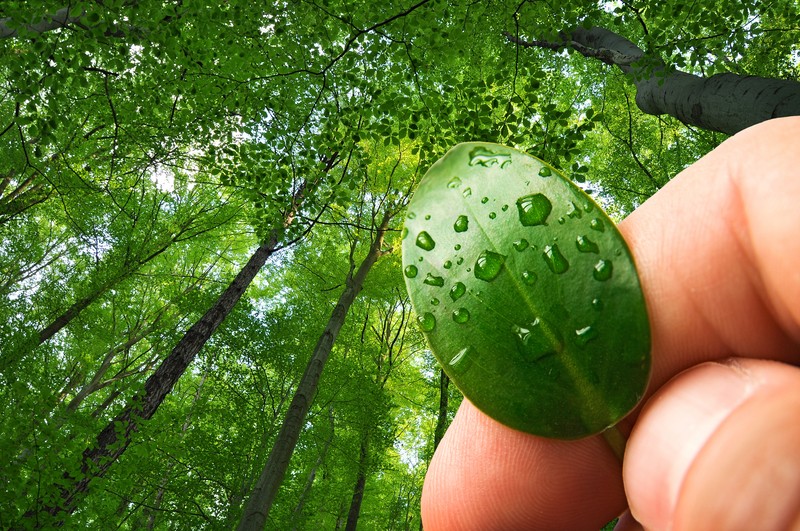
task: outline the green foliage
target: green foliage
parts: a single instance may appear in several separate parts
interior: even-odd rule
[[[17,33],[0,41],[0,374],[0,528],[17,526],[25,512],[59,500],[59,487],[79,471],[81,454],[244,265],[256,245],[279,232],[288,212],[297,211],[276,254],[152,419],[140,426],[128,451],[103,478],[91,483],[88,497],[64,524],[70,528],[153,528],[229,529],[234,527],[278,429],[290,397],[350,268],[350,243],[360,257],[370,237],[372,215],[389,203],[400,204],[431,164],[457,143],[476,140],[506,144],[549,161],[585,188],[616,217],[620,219],[723,137],[636,112],[630,82],[603,64],[563,52],[520,50],[503,33],[549,37],[580,24],[610,27],[671,64],[707,75],[721,70],[797,79],[797,4],[789,1],[747,5],[720,1],[604,4],[577,2],[289,2],[277,9],[242,0],[219,2],[110,1],[69,3],[70,22],[38,29],[36,24],[67,6],[60,2],[7,0],[0,4],[0,29]],[[335,528],[346,517],[358,473],[361,442],[368,441],[367,477],[361,524],[366,528],[419,529],[418,503],[439,409],[438,368],[408,310],[399,258],[392,253],[378,263],[340,334],[269,525],[275,528]],[[461,396],[451,385],[445,418],[451,418]],[[64,325],[44,342],[39,334],[61,318]],[[393,227],[386,248],[400,246],[401,227]],[[398,336],[390,358],[384,329]]]

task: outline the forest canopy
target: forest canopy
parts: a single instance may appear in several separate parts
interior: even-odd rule
[[[69,3],[11,0],[0,4],[0,450],[0,528],[232,529],[420,529],[419,498],[427,464],[460,400],[425,344],[405,290],[399,252],[407,201],[426,169],[456,143],[477,140],[508,145],[541,158],[568,175],[619,220],[729,135],[771,117],[800,113],[800,8],[794,0],[766,2],[509,1],[307,1],[264,4],[242,0],[110,0]]]

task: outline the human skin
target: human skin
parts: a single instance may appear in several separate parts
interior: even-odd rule
[[[426,477],[421,503],[425,531],[460,530],[596,530],[621,513],[618,529],[679,530],[800,530],[800,209],[800,118],[783,118],[756,125],[734,136],[676,177],[619,225],[637,263],[649,313],[652,337],[652,377],[643,404],[618,425],[630,435],[622,466],[600,436],[574,441],[550,440],[512,430],[490,419],[465,400],[435,454]]]

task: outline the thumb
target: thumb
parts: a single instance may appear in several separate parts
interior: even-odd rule
[[[724,363],[704,363],[681,373],[661,389],[646,405],[631,434],[625,457],[623,476],[631,514],[648,530],[676,529],[683,530],[725,529],[800,530],[800,376],[800,369],[794,366],[762,360],[734,359]]]

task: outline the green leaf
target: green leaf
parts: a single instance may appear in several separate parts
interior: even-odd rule
[[[644,299],[630,251],[614,224],[594,201],[551,167],[530,155],[496,144],[466,143],[455,146],[427,172],[410,203],[403,249],[403,263],[407,286],[420,324],[436,357],[466,398],[491,417],[513,428],[547,437],[577,438],[598,433],[615,424],[641,400],[650,372],[650,331]]]

